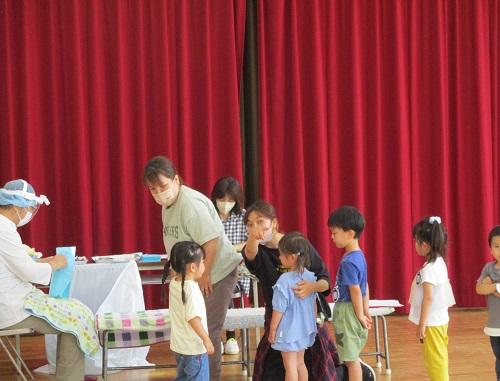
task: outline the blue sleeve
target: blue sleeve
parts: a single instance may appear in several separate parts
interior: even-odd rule
[[[342,285],[346,286],[355,285],[360,285],[361,277],[360,271],[359,270],[355,263],[348,261],[346,261],[341,264],[342,284]]]
[[[289,293],[285,290],[282,284],[276,283],[273,287],[273,297],[272,301],[273,309],[274,310],[281,312],[285,312],[289,303],[288,297]]]

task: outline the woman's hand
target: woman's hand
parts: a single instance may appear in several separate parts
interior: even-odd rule
[[[67,257],[61,254],[58,254],[51,257],[46,258],[46,262],[49,263],[52,268],[52,271],[55,271],[59,269],[65,268],[67,265]]]
[[[302,299],[306,298],[308,296],[312,293],[317,291],[316,288],[316,282],[311,282],[303,280],[300,280],[293,288],[293,290],[296,296]]]
[[[205,271],[201,277],[198,281],[198,284],[200,289],[204,295],[205,297],[209,296],[213,289],[212,288],[212,284],[210,274],[210,272]]]
[[[252,225],[254,226],[248,226],[247,224],[247,230],[248,238],[253,240],[259,242],[264,239],[265,235],[265,230],[260,226],[256,224]]]

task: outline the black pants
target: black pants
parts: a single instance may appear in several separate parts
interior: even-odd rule
[[[490,340],[491,346],[496,358],[495,365],[496,374],[497,380],[500,380],[500,337],[490,336]]]

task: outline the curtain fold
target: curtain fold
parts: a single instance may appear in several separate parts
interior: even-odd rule
[[[152,156],[163,154],[172,159],[187,184],[207,194],[218,177],[230,175],[243,180],[239,120],[239,92],[242,68],[245,18],[245,0],[214,2],[186,1],[23,1],[0,1],[0,179],[2,183],[14,178],[25,178],[40,192],[48,196],[52,204],[40,211],[36,219],[21,231],[24,240],[47,255],[53,253],[56,246],[77,245],[77,255],[95,255],[138,251],[163,252],[160,210],[142,184],[142,168]]]
[[[475,294],[475,282],[484,263],[491,260],[486,239],[488,231],[499,222],[498,139],[499,5],[494,1],[461,2],[457,1],[278,1],[258,1],[258,34],[262,168],[260,194],[276,206],[281,225],[285,231],[299,230],[305,233],[322,254],[334,277],[341,253],[331,243],[326,222],[330,211],[343,204],[354,204],[365,214],[367,226],[360,243],[368,258],[370,287],[373,298],[397,298],[406,305],[412,278],[423,262],[415,253],[411,232],[413,224],[426,215],[441,215],[449,231],[448,268],[459,306],[482,306],[485,300]]]

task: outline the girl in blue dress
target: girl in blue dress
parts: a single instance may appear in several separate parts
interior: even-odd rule
[[[283,236],[278,245],[279,251],[279,258],[283,267],[289,271],[281,275],[273,288],[273,297],[272,301],[273,311],[270,325],[269,340],[272,348],[281,352],[285,370],[285,380],[291,380],[308,381],[308,371],[304,361],[304,351],[313,345],[317,333],[315,303],[316,293],[312,293],[304,298],[297,297],[292,289],[300,281],[316,282],[316,276],[305,267],[309,265],[309,243],[300,232],[292,232]]]

